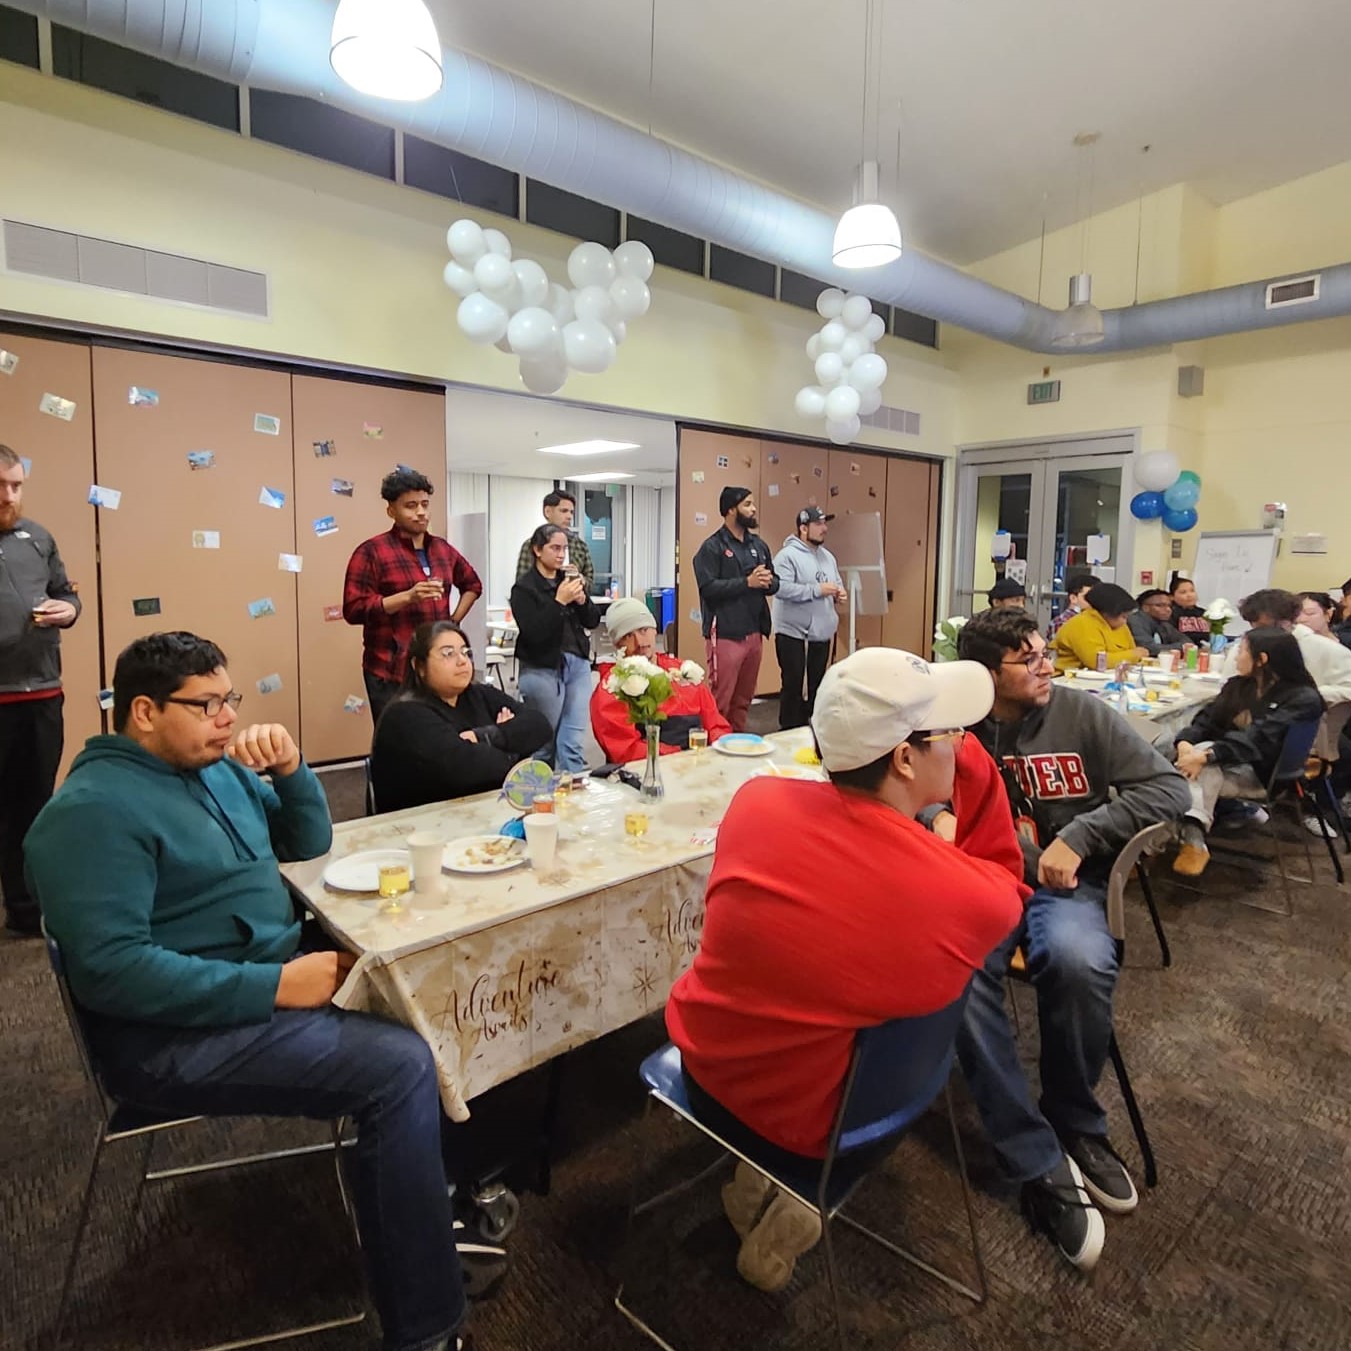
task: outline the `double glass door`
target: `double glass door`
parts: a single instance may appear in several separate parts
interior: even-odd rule
[[[964,453],[959,480],[959,544],[954,612],[971,615],[987,607],[985,593],[1005,574],[1023,582],[1028,607],[1044,631],[1065,603],[1065,576],[1089,567],[1098,577],[1131,588],[1132,523],[1122,485],[1135,437],[1126,434],[1082,442],[1043,443]],[[1090,549],[1102,535],[1107,537],[1105,562],[1090,563]]]

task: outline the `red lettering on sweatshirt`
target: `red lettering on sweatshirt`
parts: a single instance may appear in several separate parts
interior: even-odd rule
[[[1005,764],[1013,768],[1023,792],[1032,800],[1047,801],[1085,798],[1091,795],[1091,787],[1081,756],[1074,752],[1064,752],[1005,758]]]

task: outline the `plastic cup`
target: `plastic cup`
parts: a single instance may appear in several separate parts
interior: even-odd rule
[[[442,861],[444,842],[439,834],[431,832],[416,832],[407,839],[412,861],[413,889],[418,896],[437,897],[444,895],[444,877],[442,871]]]
[[[405,898],[410,886],[410,870],[407,862],[379,866],[378,874],[379,913],[386,915],[400,915],[405,909]]]
[[[542,792],[535,795],[532,802],[532,814],[539,815],[551,815],[555,812],[556,804],[555,794],[551,792]]]
[[[524,817],[524,826],[531,867],[542,876],[548,875],[553,869],[558,843],[558,821],[556,815],[535,813]]]
[[[690,750],[699,753],[706,749],[708,745],[708,731],[702,727],[692,727],[688,734],[688,745]]]

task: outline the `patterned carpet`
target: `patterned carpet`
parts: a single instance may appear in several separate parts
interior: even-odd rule
[[[1161,1182],[1131,1217],[1108,1219],[1107,1250],[1089,1280],[1067,1269],[1044,1240],[1031,1238],[1004,1191],[960,1085],[956,1087],[992,1298],[975,1309],[844,1231],[838,1238],[852,1346],[950,1351],[968,1347],[1084,1351],[1347,1351],[1351,1333],[1351,891],[1335,887],[1324,855],[1314,885],[1296,887],[1294,919],[1241,905],[1252,885],[1240,871],[1215,865],[1197,897],[1161,881],[1157,891],[1175,956],[1163,971],[1144,910],[1131,896],[1127,968],[1119,985],[1118,1030],[1159,1158]],[[736,1247],[711,1182],[641,1224],[626,1247],[623,1222],[637,1148],[661,1179],[698,1171],[709,1155],[672,1121],[654,1115],[644,1128],[634,1068],[663,1032],[648,1021],[584,1048],[567,1061],[552,1194],[523,1196],[510,1281],[473,1319],[481,1351],[645,1347],[610,1304],[621,1255],[638,1273],[632,1299],[681,1351],[750,1346],[796,1350],[830,1344],[828,1289],[820,1254],[808,1254],[785,1293],[769,1297],[742,1285],[733,1271]],[[74,1346],[120,1351],[188,1348],[341,1314],[361,1303],[363,1290],[328,1162],[320,1156],[151,1188],[133,1221],[137,1147],[124,1144],[107,1155],[72,1306]],[[93,1138],[94,1120],[40,943],[0,941],[0,1223],[7,1259],[0,1266],[0,1349],[45,1346]],[[857,1214],[948,1269],[963,1269],[965,1226],[945,1130],[933,1114],[858,1197]],[[528,1140],[544,1089],[538,1074],[510,1084],[476,1105],[476,1120],[452,1138],[457,1156],[485,1157],[506,1139]],[[163,1154],[174,1159],[322,1138],[311,1128],[244,1122],[203,1126]],[[304,1351],[354,1351],[377,1344],[373,1323],[297,1342]],[[350,772],[325,776],[336,816],[356,811],[361,790]],[[1104,1090],[1119,1148],[1134,1163],[1136,1149],[1109,1071]],[[1030,991],[1019,990],[1025,1055],[1032,1060],[1037,1040]]]

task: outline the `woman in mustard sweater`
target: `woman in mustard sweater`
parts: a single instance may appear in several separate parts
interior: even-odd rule
[[[1122,661],[1139,661],[1147,655],[1144,649],[1138,646],[1128,624],[1128,617],[1136,608],[1136,602],[1125,589],[1112,583],[1099,582],[1090,588],[1084,596],[1088,607],[1063,624],[1054,637],[1055,668],[1058,675],[1081,668],[1095,669],[1098,652],[1106,651],[1108,670]]]

